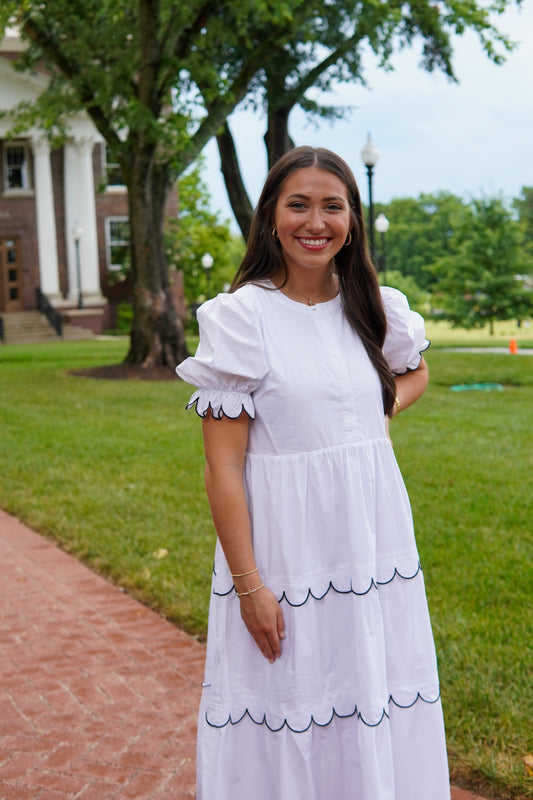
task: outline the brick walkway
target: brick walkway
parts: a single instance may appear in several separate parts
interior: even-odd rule
[[[0,509],[0,800],[183,800],[194,797],[196,719],[205,647],[118,589]],[[463,790],[453,789],[452,800],[483,800]]]

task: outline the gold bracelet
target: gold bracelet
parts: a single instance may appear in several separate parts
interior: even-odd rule
[[[238,578],[247,576],[252,574],[258,571],[258,570],[257,566],[256,568],[250,571],[238,574],[231,574],[232,579],[233,578]]]
[[[396,396],[394,402],[397,408],[398,413],[401,409],[401,403],[398,397],[399,396]]]
[[[259,590],[264,587],[264,583],[261,583],[260,585],[255,588],[247,590],[247,591],[240,593],[237,592],[237,597],[247,596],[247,595],[251,596],[252,595]]]

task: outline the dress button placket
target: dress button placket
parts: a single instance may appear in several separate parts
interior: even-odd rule
[[[339,404],[341,409],[343,428],[346,439],[351,440],[358,438],[359,428],[358,416],[354,407],[352,384],[346,360],[342,357],[340,344],[341,330],[340,322],[342,311],[340,307],[321,307],[316,305],[311,308],[319,312],[314,318],[318,333],[324,345],[324,351],[331,368],[336,384]]]

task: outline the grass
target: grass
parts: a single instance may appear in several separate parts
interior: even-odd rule
[[[192,632],[204,634],[207,614],[205,589],[211,574],[213,533],[203,491],[203,456],[200,427],[196,417],[183,412],[190,390],[179,381],[104,381],[70,376],[67,370],[120,361],[126,353],[125,341],[6,347],[0,350],[0,380],[2,428],[0,504],[41,532],[50,535],[71,552]],[[169,554],[162,558],[153,554],[164,549]]]
[[[530,487],[533,470],[533,357],[445,352],[437,347],[448,342],[445,331],[439,342],[430,330],[435,345],[427,354],[432,381],[423,399],[391,424],[395,448],[411,497],[439,658],[451,767],[453,776],[500,798],[533,798],[533,783],[520,759],[533,751],[532,634],[533,560],[533,494]],[[73,377],[67,371],[122,360],[127,348],[125,340],[0,347],[0,505],[198,637],[205,636],[214,536],[203,489],[203,457],[200,425],[196,415],[182,411],[191,389],[180,382],[110,381]],[[451,384],[501,382],[502,392],[450,392]],[[463,331],[459,344],[473,343]]]
[[[533,348],[533,327],[528,319],[519,328],[514,321],[495,321],[494,326],[494,334],[490,334],[488,326],[481,329],[472,329],[467,332],[463,329],[451,327],[449,323],[442,321],[426,320],[426,330],[428,338],[432,341],[433,348],[461,346],[480,347],[508,347],[511,338],[515,339],[519,348]]]

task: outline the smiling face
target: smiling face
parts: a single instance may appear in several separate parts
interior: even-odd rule
[[[277,230],[285,262],[290,275],[305,275],[308,270],[316,270],[324,272],[331,268],[335,256],[344,245],[351,227],[351,217],[347,190],[343,181],[331,172],[313,166],[300,169],[290,174],[284,182],[276,206],[274,224]]]

